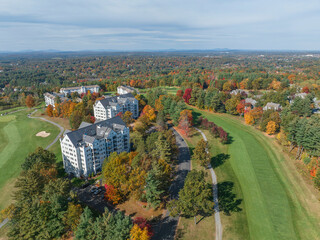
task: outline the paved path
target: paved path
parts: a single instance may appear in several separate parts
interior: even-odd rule
[[[177,173],[175,178],[169,190],[171,199],[178,199],[178,194],[181,188],[182,189],[184,185],[184,181],[187,175],[190,170],[190,156],[189,149],[185,141],[175,129],[171,128],[175,134],[177,146],[179,151],[178,154],[178,159],[179,163],[177,169]],[[169,211],[167,211],[162,219],[155,227],[154,235],[151,239],[160,240],[173,240],[175,235],[176,230],[178,223],[179,217],[172,217],[169,215]]]
[[[21,108],[23,109],[16,110],[11,112],[3,113],[3,116],[7,115],[21,111],[28,109],[26,108]]]
[[[60,125],[54,122],[41,117],[32,117],[32,114],[33,114],[38,111],[37,110],[37,109],[32,112],[32,113],[28,114],[28,117],[34,119],[40,119],[44,121],[48,122],[56,126],[60,129],[60,133],[58,135],[54,140],[54,141],[49,144],[45,149],[48,150],[52,145],[56,143],[63,133],[64,132],[64,128]]]
[[[208,165],[211,174],[213,186],[213,195],[215,215],[216,235],[216,240],[222,240],[222,226],[221,222],[219,209],[218,202],[218,193],[217,182],[217,178],[215,173],[210,163],[209,162],[209,167]],[[195,127],[194,128],[199,132],[200,132],[204,140],[207,142],[207,139],[204,133],[199,129]],[[206,150],[207,152],[209,151],[207,150]]]

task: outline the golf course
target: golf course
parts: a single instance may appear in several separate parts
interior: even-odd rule
[[[26,116],[33,111],[25,109],[21,111],[6,115],[0,117],[0,193],[1,191],[0,200],[0,210],[4,208],[10,204],[12,199],[12,194],[16,177],[18,176],[21,170],[21,165],[27,155],[32,152],[38,147],[42,147],[44,148],[55,139],[59,132],[59,130],[56,126],[38,119],[31,119]],[[47,133],[42,136],[35,136],[43,131]],[[56,143],[52,148],[57,149]]]
[[[306,184],[297,170],[294,165],[294,160],[288,158],[282,153],[280,148],[274,143],[274,139],[267,136],[250,126],[245,125],[238,119],[226,114],[216,114],[192,108],[198,116],[202,116],[222,127],[226,130],[231,138],[230,144],[218,146],[210,143],[211,136],[208,136],[209,144],[211,153],[217,154],[222,152],[228,158],[224,162],[218,163],[212,162],[218,177],[218,187],[222,180],[232,180],[238,197],[242,199],[241,206],[242,212],[222,217],[223,236],[227,239],[316,239],[320,239],[320,205],[318,193],[311,187]],[[205,135],[209,135],[209,131],[205,131]],[[232,230],[232,235],[227,232]],[[240,236],[235,232],[239,231]],[[233,228],[233,224],[238,230]],[[229,174],[228,178],[225,174]]]

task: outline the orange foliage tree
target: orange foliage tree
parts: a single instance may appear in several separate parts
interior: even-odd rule
[[[26,98],[26,101],[25,102],[27,107],[30,108],[34,107],[35,106],[35,102],[33,96],[32,95],[28,95]]]
[[[255,122],[255,120],[251,113],[251,111],[248,111],[248,112],[244,114],[245,123],[249,125],[253,125]]]
[[[266,133],[270,135],[276,134],[275,133],[278,127],[276,122],[272,121],[269,121],[266,128]]]
[[[48,105],[46,109],[46,112],[49,117],[53,117],[53,106],[52,105]]]
[[[154,121],[156,118],[155,109],[149,105],[147,105],[143,108],[142,112],[143,116],[144,114],[150,122]]]
[[[193,117],[192,116],[192,111],[186,109],[180,112],[179,124],[178,126],[188,137],[191,129]]]

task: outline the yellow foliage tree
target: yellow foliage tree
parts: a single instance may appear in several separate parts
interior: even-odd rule
[[[134,224],[130,232],[130,240],[149,240],[150,238],[149,234],[148,236],[148,230],[146,226],[144,229],[142,229],[136,224]]]
[[[255,123],[255,119],[254,118],[250,112],[251,111],[248,112],[244,114],[245,123],[249,125],[253,125]]]
[[[146,116],[147,116],[148,120],[151,122],[155,120],[156,118],[155,109],[149,105],[146,105],[143,109],[142,113]]]
[[[275,133],[278,127],[276,122],[272,121],[269,121],[266,128],[266,133],[270,135],[276,134]]]

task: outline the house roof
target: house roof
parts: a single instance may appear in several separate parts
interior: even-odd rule
[[[128,100],[132,100],[131,101],[135,99],[133,95],[130,93],[126,93],[128,94],[125,94],[117,96],[109,96],[103,99],[96,102],[96,105],[99,101],[105,109],[106,108],[109,106],[116,106],[118,103],[123,104]]]
[[[70,140],[73,144],[75,146],[79,143],[83,142],[81,141],[92,143],[95,139],[103,136],[106,134],[108,135],[111,131],[112,130],[116,132],[124,130],[126,128],[126,124],[123,121],[119,116],[113,118],[101,121],[99,121],[93,124],[82,122],[79,129],[71,132],[66,133],[65,135],[69,137]]]

